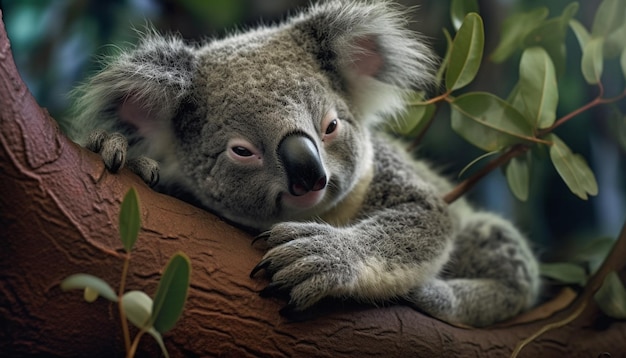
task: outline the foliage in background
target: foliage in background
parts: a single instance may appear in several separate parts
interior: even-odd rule
[[[82,273],[72,275],[63,280],[60,286],[64,291],[72,289],[84,289],[84,299],[88,302],[93,302],[100,296],[118,304],[127,357],[134,357],[140,338],[146,333],[150,334],[158,343],[165,356],[170,357],[163,342],[162,334],[170,330],[180,317],[187,298],[191,270],[189,258],[183,252],[178,252],[171,257],[166,267],[157,289],[154,300],[142,291],[134,290],[125,292],[125,286],[131,255],[131,251],[138,237],[141,222],[138,197],[135,189],[131,188],[125,196],[121,206],[119,218],[119,226],[120,236],[125,253],[120,286],[117,295],[108,283],[98,277]],[[139,331],[131,343],[127,320],[137,327]]]
[[[574,19],[579,5],[575,2],[568,5],[559,17],[549,18],[547,9],[543,8],[511,16],[504,23],[500,43],[490,58],[496,62],[505,61],[518,51],[522,52],[519,62],[519,80],[505,100],[490,92],[479,91],[457,92],[473,82],[482,64],[484,48],[484,31],[476,0],[452,0],[451,15],[456,32],[454,38],[444,29],[447,42],[447,51],[437,76],[444,92],[426,100],[423,93],[416,93],[414,102],[404,119],[394,129],[419,141],[423,138],[435,117],[438,106],[450,105],[452,129],[469,143],[486,152],[469,165],[489,156],[497,156],[445,196],[446,202],[452,202],[465,193],[488,173],[502,166],[512,193],[521,201],[528,200],[530,171],[535,161],[549,158],[558,173],[571,192],[583,200],[598,193],[598,185],[594,174],[583,156],[574,153],[555,132],[557,128],[595,106],[617,104],[626,100],[626,12],[626,2],[619,0],[603,0],[596,13],[591,31]],[[559,95],[558,80],[565,72],[566,53],[565,36],[570,27],[576,35],[582,52],[580,71],[588,84],[597,87],[597,96],[566,115],[558,117]],[[541,268],[543,275],[559,282],[581,285],[595,272],[612,247],[614,240],[597,239],[571,263],[544,264]],[[613,318],[626,319],[626,289],[613,271],[606,278],[603,285],[594,297],[602,311]],[[624,81],[621,91],[611,97],[606,97],[602,77],[605,61],[618,61]],[[617,117],[624,121],[626,117],[616,106]]]

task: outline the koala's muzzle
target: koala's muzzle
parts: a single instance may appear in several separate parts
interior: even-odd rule
[[[277,150],[278,156],[283,164],[287,175],[290,195],[300,196],[312,191],[322,190],[326,186],[327,178],[319,153],[315,144],[309,137],[298,133],[286,136],[280,143]]]

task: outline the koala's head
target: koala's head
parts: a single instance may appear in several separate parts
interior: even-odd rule
[[[372,156],[369,128],[379,120],[402,109],[405,93],[428,85],[432,79],[432,58],[429,51],[416,35],[405,29],[404,15],[385,2],[335,1],[316,6],[278,26],[261,28],[198,46],[188,46],[178,39],[150,34],[144,37],[136,49],[122,54],[83,88],[81,121],[97,118],[114,129],[126,128],[131,144],[130,155],[145,155],[161,162],[161,182],[182,187],[203,206],[237,223],[257,229],[265,229],[280,221],[311,219],[327,211],[349,194],[359,180],[371,170]]]

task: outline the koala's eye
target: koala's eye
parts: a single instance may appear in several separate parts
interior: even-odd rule
[[[231,147],[232,152],[237,155],[243,157],[249,157],[253,155],[253,153],[248,149],[242,146],[235,146]]]
[[[337,110],[332,109],[326,113],[322,121],[320,126],[322,130],[321,137],[322,142],[329,143],[337,137],[339,132],[341,132],[342,123],[336,111]]]
[[[249,165],[250,164],[262,164],[263,160],[263,156],[261,151],[253,144],[249,141],[245,139],[241,138],[233,138],[228,142],[227,147],[228,149],[226,153],[229,158],[236,163]]]
[[[325,133],[327,135],[331,134],[332,133],[336,130],[338,125],[338,120],[336,119],[334,119],[330,121],[326,128]]]

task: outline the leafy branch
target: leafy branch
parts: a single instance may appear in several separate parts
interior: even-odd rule
[[[532,157],[529,150],[539,147],[548,148],[553,165],[569,189],[582,200],[598,193],[597,182],[585,159],[571,150],[553,131],[580,114],[597,106],[615,103],[626,98],[626,90],[613,97],[604,97],[604,88],[601,79],[605,60],[619,57],[621,67],[626,79],[626,25],[623,19],[626,15],[626,3],[618,0],[605,0],[598,9],[591,32],[573,18],[578,9],[578,2],[569,4],[560,16],[548,19],[548,9],[542,8],[512,16],[504,22],[501,41],[489,59],[501,63],[517,51],[522,50],[519,66],[519,80],[506,100],[488,92],[468,92],[454,97],[455,92],[465,87],[474,80],[482,63],[484,47],[484,32],[476,1],[453,1],[451,8],[452,21],[457,31],[454,39],[444,30],[447,41],[447,50],[437,76],[444,89],[443,93],[427,99],[423,93],[417,93],[411,102],[406,115],[399,121],[403,125],[393,128],[402,134],[414,138],[408,149],[417,147],[435,119],[436,114],[442,105],[450,105],[452,129],[471,144],[487,152],[478,159],[493,154],[501,153],[443,197],[449,204],[467,192],[486,175],[495,169],[505,166],[505,174],[512,193],[520,200],[525,201],[528,197]],[[564,46],[566,33],[570,28],[575,32],[582,50],[581,71],[588,84],[599,86],[598,97],[557,120],[556,114],[559,101],[558,78],[565,70]],[[615,17],[615,13],[625,15]]]
[[[170,259],[160,281],[153,301],[146,293],[137,290],[125,291],[132,249],[138,237],[141,225],[139,203],[136,190],[132,187],[124,197],[120,210],[119,221],[120,237],[124,248],[122,273],[119,288],[117,295],[108,283],[97,277],[82,273],[72,275],[63,280],[60,285],[63,290],[78,289],[84,290],[84,297],[87,302],[93,302],[100,296],[117,303],[121,322],[125,346],[126,357],[134,357],[141,337],[146,333],[150,334],[156,340],[165,356],[170,357],[162,339],[162,334],[170,330],[180,317],[187,297],[191,269],[189,258],[182,252],[175,253]],[[128,320],[140,330],[131,342]]]

